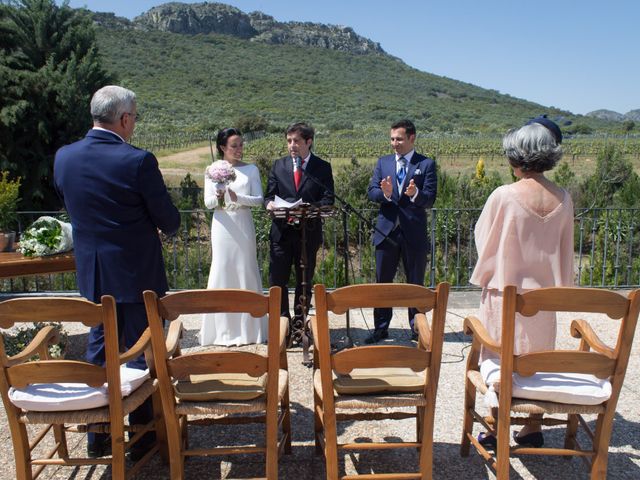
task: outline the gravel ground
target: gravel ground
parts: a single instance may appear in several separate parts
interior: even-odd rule
[[[434,479],[495,478],[474,450],[468,458],[460,458],[459,451],[462,423],[465,359],[470,339],[461,333],[463,316],[477,313],[478,292],[453,292],[450,297],[438,394],[434,440]],[[311,369],[302,366],[302,348],[292,348],[288,353],[290,376],[293,439],[293,453],[280,459],[280,477],[287,479],[321,479],[325,477],[323,457],[314,455]],[[640,479],[640,411],[638,407],[640,396],[640,382],[634,374],[640,370],[639,346],[636,339],[618,408],[609,453],[609,479]],[[186,462],[186,479],[219,478],[251,478],[264,475],[263,457],[251,456],[192,458]],[[512,460],[511,479],[585,479],[589,476],[585,464],[579,459],[535,456]],[[341,470],[350,473],[395,472],[413,468],[417,459],[416,451],[402,451],[395,452],[371,452],[341,456]],[[369,438],[382,440],[397,437],[409,441],[415,433],[415,424],[409,420],[380,422],[352,422],[339,429],[340,442]],[[112,477],[107,467],[57,468],[49,467],[41,478],[105,479]],[[14,479],[15,475],[10,434],[3,409],[0,415],[0,438],[5,446],[0,452],[3,467],[0,479]],[[370,310],[352,314],[350,336],[356,344],[361,344],[373,324]],[[246,435],[260,441],[262,430],[257,426],[247,426],[241,429],[216,428],[214,435],[220,441],[230,444]],[[404,312],[395,311],[388,342],[410,343]],[[168,468],[157,455],[136,478],[148,480],[169,479]],[[185,344],[196,349],[199,320],[196,315],[183,318],[187,332]],[[558,345],[572,346],[576,343],[567,334],[571,316],[559,318]],[[86,332],[70,332],[71,355],[80,355]],[[333,319],[335,342],[339,344],[347,337],[343,318]],[[549,445],[557,445],[562,442],[561,429],[545,429],[545,442]],[[603,339],[613,344],[615,334],[600,319],[593,318]],[[212,435],[210,430],[200,429],[191,433],[192,444],[205,443]],[[86,445],[84,435],[71,436],[71,445],[76,452],[83,453]],[[251,346],[244,348],[253,349],[262,347]]]

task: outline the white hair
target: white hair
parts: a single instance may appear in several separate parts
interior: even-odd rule
[[[543,172],[552,169],[562,157],[562,148],[556,141],[552,133],[543,125],[537,123],[533,123],[517,129],[510,130],[503,138],[503,149],[512,167],[519,168],[523,171]]]
[[[107,124],[113,124],[126,113],[130,113],[134,109],[136,102],[136,96],[134,92],[123,87],[112,85],[103,87],[95,92],[90,103],[90,109],[92,117],[95,122]]]

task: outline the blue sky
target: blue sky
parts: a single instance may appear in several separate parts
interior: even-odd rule
[[[581,114],[603,108],[625,113],[630,110],[640,108],[640,2],[634,0],[540,0],[527,2],[511,0],[410,0],[400,1],[378,0],[229,0],[224,2],[247,12],[262,11],[280,21],[307,21],[350,26],[359,34],[379,43],[386,52],[400,58],[407,64],[420,70],[463,81],[549,106],[553,106]],[[145,0],[71,0],[70,5],[74,7],[84,6],[95,11],[111,11],[117,15],[132,18],[165,1]]]

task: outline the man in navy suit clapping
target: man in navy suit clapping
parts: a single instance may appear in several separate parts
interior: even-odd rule
[[[435,161],[416,152],[414,147],[416,132],[414,124],[409,120],[401,120],[391,126],[390,134],[391,146],[396,153],[379,158],[368,188],[368,199],[380,205],[373,241],[376,258],[376,282],[381,283],[393,282],[400,260],[402,260],[408,283],[423,285],[430,245],[427,229],[426,209],[432,207],[436,198],[437,184]],[[374,331],[365,339],[365,343],[376,343],[388,337],[388,330],[392,315],[392,308],[374,309]],[[408,314],[413,339],[417,338],[413,328],[415,309],[410,308]]]

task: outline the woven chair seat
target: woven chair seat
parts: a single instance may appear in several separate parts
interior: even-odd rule
[[[199,456],[256,454],[263,457],[265,471],[261,478],[278,479],[278,464],[280,453],[291,453],[291,420],[289,398],[289,380],[286,350],[287,318],[280,316],[281,287],[270,287],[268,295],[244,289],[213,289],[185,290],[168,294],[160,299],[154,291],[144,291],[145,305],[149,321],[155,363],[166,428],[171,479],[199,478],[203,475],[185,472],[185,457]],[[266,349],[260,346],[254,351],[233,348],[200,350],[182,353],[181,343],[183,330],[181,316],[210,313],[250,314],[255,318],[268,316],[268,338]],[[207,427],[207,448],[190,447],[189,437],[192,427]],[[219,424],[232,425],[234,440],[232,448],[214,428]],[[255,429],[243,428],[256,423],[261,424],[262,441],[256,437]],[[166,334],[164,327],[168,320]]]
[[[327,480],[364,478],[371,479],[432,479],[433,461],[433,431],[437,386],[439,377],[449,285],[440,282],[434,290],[418,285],[395,283],[377,283],[344,286],[329,293],[323,284],[316,284],[314,288],[316,315],[310,318],[316,351],[313,376],[314,400],[315,451],[324,453]],[[331,329],[329,313],[340,316],[361,308],[416,308],[414,323],[418,339],[417,344],[405,345],[400,344],[359,346],[335,352],[331,345]],[[382,428],[384,422],[408,419],[415,423],[413,428],[404,431],[401,439],[388,430],[381,441],[356,436],[362,429],[349,433],[344,430],[346,425],[358,425],[352,422],[376,422]],[[410,449],[418,452],[417,462],[406,462],[398,469],[387,470],[381,461],[372,471],[369,465],[358,465],[364,457],[382,459],[392,456],[388,452],[401,449]],[[358,475],[342,474],[343,466],[342,455],[352,455],[353,449],[362,452],[359,461],[353,460]]]
[[[226,400],[204,401],[177,401],[176,408],[176,413],[180,415],[198,415],[202,414],[225,415],[241,413],[260,412],[264,412],[266,408],[266,397],[263,395],[257,398],[249,400]],[[288,388],[288,371],[281,369],[279,372],[279,390],[278,395],[280,401],[283,397]]]
[[[511,411],[515,413],[532,414],[600,414],[605,412],[605,405],[592,405],[566,404],[544,401],[517,398],[513,397]],[[484,395],[487,392],[488,388],[484,381],[480,372],[475,370],[471,370],[467,372],[467,376],[479,392]]]
[[[53,359],[48,353],[49,346],[59,341],[59,336],[53,325],[45,325],[20,353],[8,359],[4,349],[0,354],[4,409],[10,426],[16,469],[12,478],[26,479],[59,477],[61,467],[74,469],[76,475],[79,466],[110,465],[110,477],[117,479],[132,478],[158,451],[165,427],[160,411],[148,418],[127,424],[126,416],[148,401],[160,405],[159,384],[153,372],[124,367],[123,363],[151,353],[150,330],[145,330],[130,348],[122,344],[116,315],[117,307],[114,297],[104,294],[98,304],[83,298],[63,297],[40,297],[16,298],[0,302],[0,325],[5,329],[29,322],[59,322],[63,329],[80,327],[100,328],[103,334],[104,365],[98,365],[77,359]],[[99,459],[77,447],[85,443],[86,432],[111,433],[111,453]],[[128,462],[125,456],[145,432],[159,431],[158,441],[153,441],[145,455],[138,457],[132,455]],[[136,436],[127,439],[127,433],[137,432]],[[10,474],[5,471],[0,477],[5,478]]]
[[[420,407],[428,405],[422,392],[418,393],[402,392],[396,393],[384,392],[371,394],[355,395],[339,395],[334,389],[334,402],[336,409],[377,409],[387,407]],[[320,370],[314,371],[314,387],[317,394],[322,400],[322,387],[321,383]]]
[[[588,478],[602,480],[607,478],[607,460],[610,442],[615,425],[616,407],[630,355],[640,307],[640,291],[634,290],[625,296],[615,291],[581,287],[557,287],[535,288],[518,293],[519,286],[505,285],[502,294],[502,307],[500,339],[493,337],[479,318],[471,315],[464,319],[463,332],[473,338],[467,361],[462,444],[459,452],[466,458],[472,445],[492,469],[497,480],[509,480],[511,456],[525,455],[581,457],[590,469]],[[539,322],[535,316],[542,312],[570,314],[572,318],[567,334],[580,341],[575,347],[514,353],[519,332],[520,315],[532,324]],[[529,427],[562,426],[563,442],[544,442],[544,448],[512,447],[511,429],[513,425]],[[495,436],[496,449],[487,448],[473,432],[476,423]],[[600,338],[597,331],[605,331],[617,340],[613,346]],[[481,350],[486,347],[497,355],[480,362]],[[487,407],[491,407],[491,417],[484,417]],[[568,476],[559,472],[553,477],[562,478]],[[567,462],[572,473],[576,464]]]
[[[40,411],[24,411],[18,417],[20,422],[27,424],[48,424],[52,423],[57,424],[80,424],[109,422],[110,417],[109,410],[109,406],[86,410],[42,412]],[[154,379],[148,379],[139,387],[129,395],[123,398],[123,410],[125,415],[139,407],[157,388],[158,382]]]

